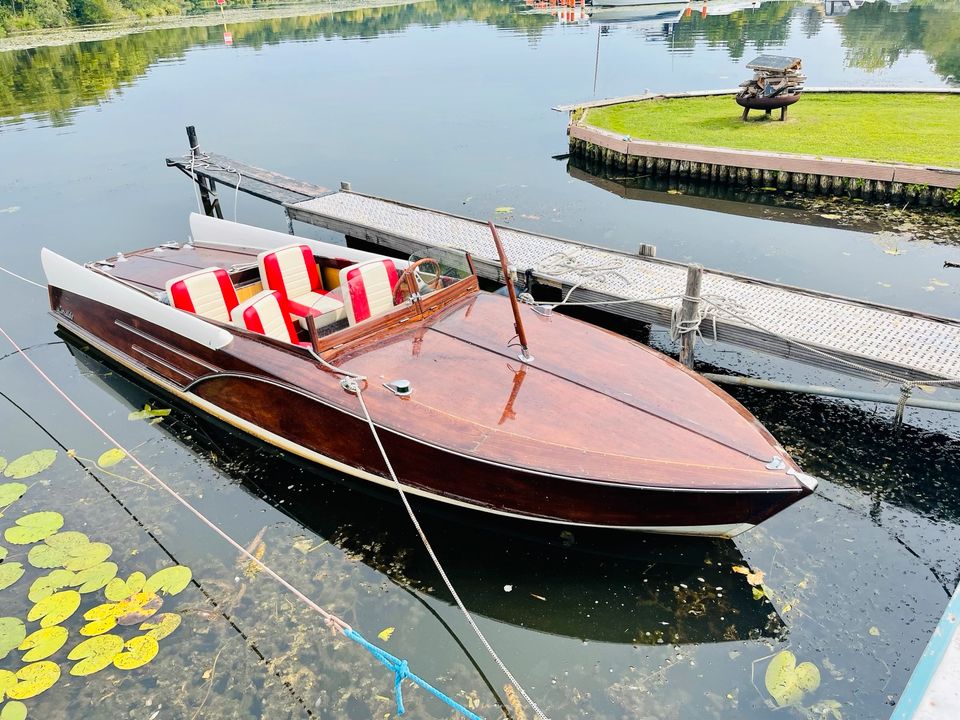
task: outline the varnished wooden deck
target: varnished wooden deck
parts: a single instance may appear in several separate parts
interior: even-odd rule
[[[703,282],[703,294],[718,300],[748,322],[720,311],[715,325],[719,341],[851,375],[874,378],[865,367],[912,379],[960,378],[960,320],[938,317],[707,269]],[[501,279],[495,249],[485,222],[345,190],[302,200],[304,184],[286,189],[274,173],[263,172],[268,183],[278,183],[274,198],[257,192],[257,196],[283,204],[291,218],[406,253],[422,252],[439,247],[469,251],[474,257],[481,277]],[[662,259],[635,256],[554,237],[505,228],[500,233],[511,263],[522,273],[530,268],[536,280],[568,289],[581,282],[572,299],[586,301],[625,298],[654,298],[683,295],[687,265]],[[661,325],[668,325],[673,308],[681,301],[675,299],[647,299],[636,303],[602,306],[606,311]],[[573,271],[556,277],[543,272],[543,260],[559,252],[585,265],[618,265],[616,273],[597,280],[587,280]],[[232,185],[229,173],[199,171],[223,184]],[[256,169],[246,165],[247,179],[256,179]],[[182,166],[186,161],[169,159],[168,164]],[[712,324],[702,328],[708,336],[712,335]],[[290,203],[291,191],[302,196]],[[237,163],[222,157],[223,163]]]

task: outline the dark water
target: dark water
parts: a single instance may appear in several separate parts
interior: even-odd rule
[[[565,152],[564,119],[550,105],[598,96],[736,85],[755,51],[801,55],[811,85],[943,85],[960,76],[960,11],[953,2],[873,3],[844,14],[841,4],[772,2],[724,16],[717,2],[705,17],[590,23],[507,2],[438,2],[231,26],[234,46],[223,45],[221,28],[159,30],[110,41],[0,54],[0,265],[39,281],[38,248],[45,245],[79,261],[183,237],[194,198],[183,177],[163,167],[163,157],[184,152],[183,125],[197,123],[204,147],[327,186],[349,179],[355,188],[479,217],[511,205],[514,225],[626,250],[652,241],[660,255],[953,316],[960,279],[942,261],[959,259],[953,224],[924,215],[849,206],[775,208],[769,204],[675,202],[675,195],[621,193],[550,157]],[[810,472],[825,478],[818,493],[733,543],[579,533],[573,537],[426,513],[423,521],[467,604],[515,674],[554,718],[820,717],[836,708],[846,718],[884,718],[899,694],[959,576],[958,427],[949,415],[909,410],[907,427],[894,431],[889,407],[740,391],[742,399]],[[57,461],[4,517],[5,527],[24,511],[60,510],[69,526],[111,544],[122,575],[179,561],[192,567],[199,584],[166,601],[185,621],[141,670],[72,678],[63,649],[59,684],[27,702],[32,716],[141,717],[380,717],[393,712],[390,675],[359,649],[339,642],[293,600],[126,464],[88,475],[63,449],[94,459],[109,446],[17,358],[0,360],[0,456],[63,444]],[[0,274],[0,323],[77,402],[219,525],[245,545],[263,530],[264,560],[371,638],[387,626],[397,628],[384,646],[486,717],[496,717],[504,680],[467,629],[397,503],[247,444],[177,408],[158,425],[126,419],[131,410],[163,402],[55,336],[42,291]],[[772,711],[762,678],[770,654],[786,648],[819,666],[823,683],[798,708]],[[703,360],[721,369],[799,381],[867,385],[727,348],[704,348]],[[239,220],[283,229],[280,211],[241,196]],[[0,613],[23,618],[30,575],[0,593]],[[420,691],[405,692],[411,717],[448,717],[444,707]],[[735,564],[763,569],[773,600],[756,600]],[[653,345],[672,351],[662,332],[652,332]],[[19,668],[17,650],[0,667]]]

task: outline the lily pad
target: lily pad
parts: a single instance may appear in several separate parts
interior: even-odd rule
[[[4,483],[0,485],[0,507],[6,507],[21,497],[27,491],[27,485],[16,482]]]
[[[65,564],[65,568],[72,571],[77,572],[89,569],[102,563],[109,558],[113,551],[111,547],[105,543],[95,542],[84,545],[77,546],[74,550],[68,551],[70,558]]]
[[[118,624],[126,626],[140,623],[155,614],[163,604],[162,598],[155,593],[143,591],[117,603],[116,617]]]
[[[106,618],[95,620],[88,623],[81,627],[80,634],[86,637],[96,636],[108,632],[117,626],[117,622],[115,616],[111,616]]]
[[[75,574],[69,571],[60,569],[56,569],[47,574],[36,579],[31,586],[28,593],[28,599],[35,604],[64,588],[75,585]]]
[[[765,686],[779,707],[799,704],[805,694],[816,690],[820,684],[820,671],[812,662],[804,662],[797,665],[795,656],[792,652],[785,650],[774,656],[767,667],[765,674]]]
[[[3,700],[8,689],[16,685],[18,681],[15,673],[7,670],[0,670],[0,700]]]
[[[57,456],[56,450],[50,449],[38,450],[20,457],[9,463],[4,470],[4,476],[15,479],[24,479],[37,474],[48,468],[55,460]]]
[[[14,584],[25,572],[23,565],[18,562],[5,562],[0,565],[0,590],[4,589]]]
[[[126,458],[126,453],[118,448],[111,448],[100,455],[96,463],[102,468],[107,468],[117,464]]]
[[[0,562],[1,562],[7,557],[8,553],[8,552],[7,548],[0,546]]]
[[[135,421],[137,420],[163,418],[171,414],[171,409],[157,409],[148,404],[145,404],[142,410],[130,412],[128,416],[128,420]]]
[[[154,638],[159,641],[170,635],[178,628],[181,623],[181,615],[174,613],[163,613],[150,620],[141,624],[139,628],[142,631],[146,631],[145,634]]]
[[[142,590],[146,581],[146,577],[143,573],[136,571],[129,576],[126,581],[119,578],[110,581],[106,587],[105,591],[105,595],[108,600],[117,601],[123,600]]]
[[[83,615],[84,619],[92,621],[101,620],[108,618],[116,618],[119,613],[120,608],[118,603],[106,603],[97,606],[86,611]]]
[[[90,543],[89,538],[84,533],[76,531],[59,532],[46,538],[44,541],[46,545],[69,552],[74,548]]]
[[[64,550],[44,544],[37,544],[29,550],[27,558],[29,563],[36,568],[46,569],[62,567],[66,563],[69,557]]]
[[[0,617],[0,660],[6,657],[9,652],[20,645],[26,635],[25,625],[21,619],[13,617]]]
[[[131,670],[142,666],[154,658],[159,650],[157,638],[147,635],[133,637],[124,644],[126,651],[116,655],[113,661],[114,666],[122,670]]]
[[[53,534],[63,526],[64,520],[62,515],[58,512],[47,511],[28,514],[16,519],[16,525],[7,529],[4,534],[4,539],[13,544],[30,544],[43,539]]]
[[[61,649],[68,639],[68,632],[66,628],[58,625],[40,629],[27,636],[17,648],[28,651],[22,657],[23,662],[35,662],[49,657]]]
[[[6,467],[8,463],[8,462],[5,457],[0,456],[0,472],[2,472]]]
[[[28,621],[40,620],[40,625],[44,628],[56,625],[68,618],[76,611],[81,602],[81,595],[76,590],[65,590],[54,594],[36,603],[27,616]]]
[[[0,720],[25,720],[28,712],[26,705],[18,701],[12,700],[6,703],[5,703],[2,709],[0,709]]]
[[[76,573],[76,579],[75,584],[79,593],[90,593],[105,587],[115,577],[118,570],[116,563],[110,562],[103,562]]]
[[[100,635],[81,642],[68,653],[68,660],[80,660],[70,669],[70,674],[76,676],[84,676],[92,674],[110,665],[113,660],[124,648],[124,641],[119,635]]]
[[[16,674],[19,681],[17,685],[8,689],[6,693],[9,698],[21,700],[36,696],[53,686],[59,680],[61,672],[58,664],[50,661],[40,661],[20,668]]]
[[[154,593],[162,590],[166,595],[175,595],[182,591],[190,582],[192,578],[192,572],[189,567],[182,565],[178,565],[162,569],[154,574],[144,583],[143,591]]]

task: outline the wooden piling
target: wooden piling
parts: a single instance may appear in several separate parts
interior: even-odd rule
[[[687,330],[680,335],[681,346],[679,359],[681,363],[690,369],[694,368],[695,357],[694,352],[697,334],[696,328],[691,327],[698,317],[704,267],[699,264],[692,264],[688,266],[685,291],[681,309],[681,324]]]
[[[205,177],[197,176],[195,178],[198,184],[201,202],[205,215],[222,219],[223,215],[218,200],[211,193],[211,181]],[[195,127],[191,125],[186,127],[186,131],[190,148],[190,154],[194,161],[197,159],[200,154],[199,144]]]

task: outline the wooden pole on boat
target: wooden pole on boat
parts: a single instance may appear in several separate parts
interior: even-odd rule
[[[533,362],[533,358],[530,354],[515,288],[509,270],[507,258],[496,227],[492,221],[488,221],[498,253],[501,267],[509,296],[515,321],[515,328],[521,347],[520,360],[527,363]]]
[[[690,369],[694,369],[694,351],[697,334],[696,322],[698,317],[703,273],[703,266],[698,264],[690,264],[688,268],[685,291],[681,309],[681,322],[683,331],[680,337],[681,345],[679,358],[681,363]]]
[[[211,186],[207,179],[196,174],[194,174],[195,179],[199,186],[199,190],[202,204],[205,215],[213,217],[223,218],[222,211],[217,200],[211,198]],[[196,131],[194,126],[187,126],[186,128],[191,156],[195,162],[200,154],[199,144]]]
[[[319,334],[317,329],[315,317],[311,314],[308,313],[305,318],[311,344],[312,347],[315,353],[320,354],[320,347]]]

